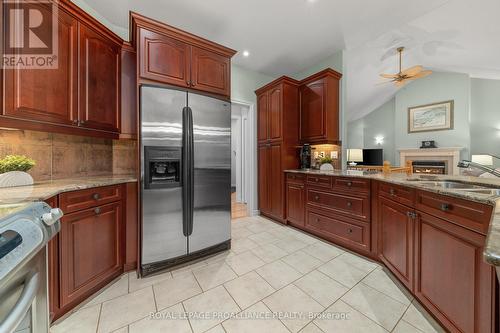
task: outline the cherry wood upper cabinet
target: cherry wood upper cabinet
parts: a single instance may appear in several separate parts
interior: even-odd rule
[[[434,315],[445,327],[447,331],[469,333],[489,333],[498,332],[495,327],[495,318],[498,314],[495,310],[496,287],[497,283],[493,267],[483,262],[483,252],[485,241],[485,236],[439,218],[420,212],[416,222],[415,295]]]
[[[129,139],[137,139],[137,124],[138,120],[137,103],[137,95],[138,91],[137,82],[137,78],[136,53],[134,48],[128,43],[124,43],[121,52],[121,115],[120,138]]]
[[[408,289],[413,290],[413,260],[414,218],[413,220],[414,213],[413,209],[384,198],[380,198],[378,210],[378,225],[379,229],[378,234],[379,257],[394,274],[405,284]]]
[[[299,89],[300,101],[300,141],[303,143],[326,144],[340,144],[339,119],[340,113],[339,109],[340,99],[340,84],[341,74],[331,69],[326,69],[307,78],[302,81]]]
[[[140,61],[140,76],[144,78],[184,87],[189,87],[190,81],[190,48],[188,44],[167,36],[143,29],[140,29],[140,48],[141,52]]]
[[[258,143],[265,143],[268,139],[268,99],[269,95],[267,91],[266,91],[257,96],[258,122]]]
[[[143,16],[133,12],[131,16],[132,24],[132,35],[139,54],[139,73],[140,83],[162,83],[197,90],[226,98],[230,98],[230,60],[236,51],[155,20]]]
[[[228,96],[230,95],[230,58],[218,54],[204,49],[193,46],[191,49],[191,87],[197,89],[221,95]]]
[[[84,25],[80,25],[80,106],[79,113],[80,125],[84,127],[117,132],[119,131],[120,115],[119,109],[120,101],[121,53],[120,47],[112,43],[107,39],[92,29]]]
[[[268,118],[269,124],[269,140],[278,140],[282,139],[282,111],[283,113],[282,102],[283,94],[282,85],[279,85],[269,90],[269,103],[268,110],[269,114]]]
[[[10,117],[68,125],[76,124],[78,107],[77,86],[78,40],[77,20],[61,9],[58,14],[58,69],[6,69],[4,78],[5,98],[5,104],[4,115]],[[39,10],[46,11],[48,5],[36,4],[29,4]]]

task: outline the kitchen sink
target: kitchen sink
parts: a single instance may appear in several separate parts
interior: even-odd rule
[[[414,181],[424,186],[433,187],[437,187],[447,189],[451,189],[468,192],[491,195],[500,196],[500,188],[497,186],[485,184],[478,184],[470,183],[462,181],[448,180],[440,180],[430,181],[429,179],[421,178],[412,178],[408,181]]]

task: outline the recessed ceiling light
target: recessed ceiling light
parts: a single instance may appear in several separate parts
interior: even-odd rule
[[[243,55],[244,57],[248,57],[250,54],[250,52],[246,50],[244,52],[243,50]]]

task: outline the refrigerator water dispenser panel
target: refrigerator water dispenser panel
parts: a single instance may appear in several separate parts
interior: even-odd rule
[[[144,146],[144,160],[145,180],[144,185],[146,189],[156,189],[176,187],[181,187],[181,175],[182,171],[181,158],[182,153],[181,148],[175,147]]]

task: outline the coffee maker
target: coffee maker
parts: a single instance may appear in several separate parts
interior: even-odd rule
[[[301,147],[300,154],[300,168],[303,169],[310,169],[311,167],[311,147],[309,144],[305,144]]]

